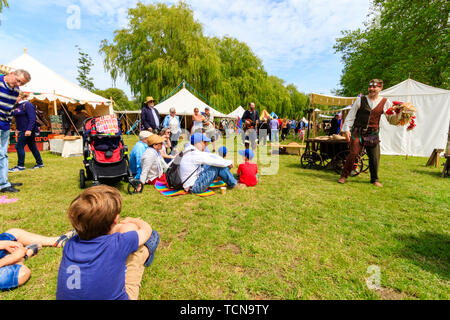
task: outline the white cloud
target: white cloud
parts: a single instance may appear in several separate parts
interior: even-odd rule
[[[255,54],[263,60],[263,64],[269,72],[297,85],[305,82],[303,78],[312,77],[323,79],[323,87],[333,88],[337,84],[341,68],[332,48],[341,30],[360,28],[368,12],[369,0],[259,0],[188,0],[196,19],[203,24],[205,34],[212,36],[223,36],[228,35],[248,44]],[[94,77],[106,78],[100,56],[98,55],[99,37],[112,39],[113,31],[126,26],[127,22],[126,16],[129,8],[136,6],[137,0],[45,0],[48,5],[66,8],[70,5],[80,5],[82,19],[81,32],[93,32],[92,36],[84,34],[85,48],[90,48],[88,51],[100,66],[95,68],[99,75],[94,74]],[[27,0],[27,11],[38,10],[38,1]],[[334,68],[324,75],[324,66]],[[301,74],[300,70],[312,70],[309,74]],[[144,0],[143,3],[155,3],[155,0]],[[161,1],[171,5],[178,1]]]

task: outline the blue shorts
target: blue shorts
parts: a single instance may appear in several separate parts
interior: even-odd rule
[[[0,290],[10,290],[18,287],[19,272],[22,265],[11,265],[5,266],[0,268]],[[18,241],[13,235],[6,233],[2,233],[0,236],[0,241]],[[0,250],[0,259],[10,254],[5,250]]]

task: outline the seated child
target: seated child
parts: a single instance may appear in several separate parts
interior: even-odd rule
[[[60,300],[137,300],[141,281],[145,266],[149,266],[152,262],[156,248],[159,243],[159,235],[149,224],[140,219],[127,218],[119,223],[119,219],[122,206],[122,197],[119,191],[112,187],[101,185],[88,188],[73,200],[68,210],[68,218],[78,234],[70,239],[65,245],[58,275],[56,298]]]
[[[37,254],[40,249],[44,246],[51,247],[59,247],[63,246],[65,242],[71,235],[71,233],[59,237],[48,237],[31,233],[21,229],[10,229],[5,232],[0,234],[0,290],[11,290],[26,283],[31,278],[31,270],[23,264],[29,258]]]
[[[218,150],[218,152],[219,156],[223,157],[225,160],[227,153],[227,148],[225,146],[221,146]]]
[[[239,165],[237,175],[239,178],[239,184],[243,184],[248,187],[257,185],[257,175],[258,171],[257,164],[249,161],[254,158],[254,152],[250,149],[246,149],[241,151],[240,149],[239,154],[243,156],[245,162]]]

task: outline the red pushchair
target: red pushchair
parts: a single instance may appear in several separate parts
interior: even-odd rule
[[[137,189],[141,184],[140,193],[144,189],[141,182],[134,179],[129,167],[128,148],[123,141],[117,117],[114,115],[100,117],[88,118],[84,121],[83,130],[83,162],[85,169],[80,169],[80,188],[86,188],[86,180],[92,180],[92,186],[103,184],[116,184],[123,180],[128,182],[128,194],[137,193]]]

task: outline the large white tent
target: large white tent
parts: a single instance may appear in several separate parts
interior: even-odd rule
[[[20,88],[23,92],[30,93],[30,100],[37,100],[49,104],[49,111],[53,110],[54,114],[57,105],[64,103],[69,106],[84,104],[88,107],[86,109],[96,116],[108,114],[113,114],[113,107],[111,101],[93,93],[65,79],[50,69],[39,62],[28,54],[26,50],[23,54],[6,65],[12,70],[23,69],[29,72],[31,76],[31,81]]]
[[[228,114],[228,117],[235,119],[240,118],[242,118],[243,114],[244,114],[245,110],[242,106],[240,106],[232,112]]]
[[[407,131],[406,127],[394,126],[390,125],[384,116],[380,119],[380,127],[381,153],[389,155],[408,155],[429,157],[434,149],[445,149],[447,142],[450,117],[450,91],[434,87],[409,79],[408,79],[392,87],[382,91],[380,95],[394,101],[409,102],[416,107],[417,111],[416,127],[412,131]]]
[[[200,112],[204,112],[206,106],[210,108],[210,112],[214,117],[221,118],[227,118],[228,116],[216,110],[195,96],[189,90],[184,87],[179,91],[170,97],[157,105],[155,107],[161,115],[165,115],[170,114],[170,108],[175,108],[177,115],[182,116],[192,116],[194,113],[194,108],[198,108]]]

